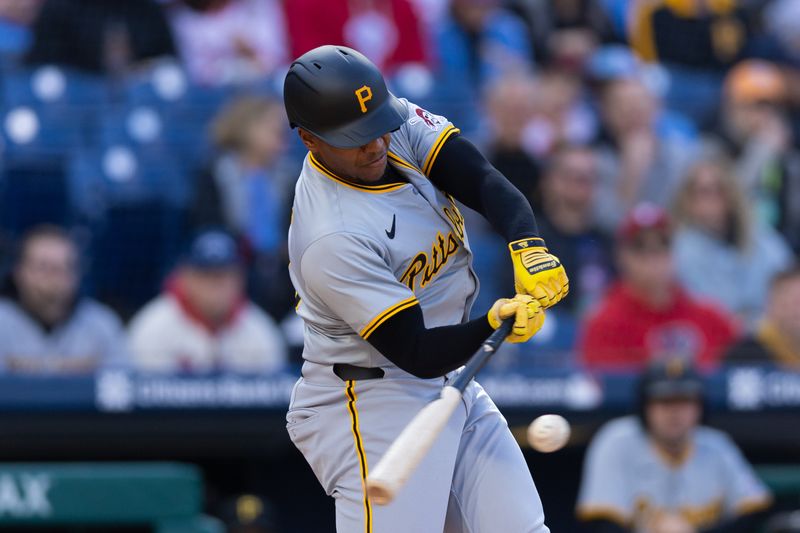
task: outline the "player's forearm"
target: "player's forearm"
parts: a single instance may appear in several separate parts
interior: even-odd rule
[[[526,197],[497,170],[486,159],[471,142],[460,136],[455,136],[447,140],[438,155],[430,173],[430,178],[436,186],[448,193],[467,206],[482,214],[499,233],[509,242],[538,235],[538,230],[532,209]]]
[[[485,316],[460,324],[426,329],[421,309],[416,305],[396,314],[387,320],[369,336],[368,341],[395,365],[417,377],[424,378],[432,378],[442,376],[464,364],[493,330]]]

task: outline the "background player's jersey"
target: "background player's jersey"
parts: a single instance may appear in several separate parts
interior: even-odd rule
[[[304,359],[322,364],[347,363],[363,366],[385,366],[391,364],[365,340],[388,318],[418,302],[428,328],[459,323],[467,319],[478,288],[477,279],[471,268],[471,256],[462,216],[451,197],[434,187],[427,177],[444,142],[459,131],[445,118],[433,115],[406,100],[401,100],[408,108],[408,118],[399,130],[391,133],[388,162],[409,182],[369,186],[349,183],[326,169],[309,153],[297,184],[289,236],[290,276],[300,298],[298,312],[305,322]]]
[[[768,504],[770,496],[732,441],[723,433],[707,427],[699,427],[695,432],[690,450],[682,461],[671,460],[656,449],[636,417],[631,416],[611,421],[599,431],[588,449],[578,505],[578,514],[581,519],[604,518],[620,522],[636,531],[642,531],[641,524],[653,513],[664,511],[679,513],[689,522],[699,528],[707,527],[727,518],[753,511]]]

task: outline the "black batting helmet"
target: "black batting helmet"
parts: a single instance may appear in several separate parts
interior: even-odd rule
[[[407,117],[406,107],[387,88],[382,75],[376,66],[362,54],[345,46],[324,45],[307,52],[294,61],[290,67],[284,82],[284,103],[291,127],[301,127],[333,146],[341,148],[352,148],[361,146],[401,126]]]
[[[644,426],[647,426],[644,414],[646,403],[656,400],[681,399],[694,399],[703,404],[704,400],[704,388],[703,379],[692,364],[684,358],[678,357],[673,357],[657,360],[650,364],[640,378],[638,386],[638,413]]]

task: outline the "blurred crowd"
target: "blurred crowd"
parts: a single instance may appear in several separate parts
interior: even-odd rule
[[[281,100],[282,80],[291,59],[320,44],[345,44],[363,52],[385,71],[393,92],[450,119],[532,203],[543,239],[564,264],[572,282],[569,297],[548,313],[545,327],[529,344],[509,349],[503,364],[616,371],[641,369],[651,360],[679,356],[711,371],[723,364],[772,364],[800,370],[800,31],[800,2],[793,0],[113,0],[0,0],[0,274],[0,373],[81,373],[116,364],[154,373],[268,373],[300,360],[303,326],[293,312],[294,293],[287,275],[286,235],[294,185],[305,151],[288,127]],[[506,244],[474,212],[466,217],[481,289],[475,314],[514,289]]]

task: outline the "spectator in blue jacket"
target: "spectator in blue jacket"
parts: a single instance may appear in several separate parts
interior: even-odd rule
[[[479,100],[479,93],[481,89],[504,74],[513,73],[520,74],[531,70],[533,65],[532,49],[525,24],[516,15],[501,7],[499,0],[452,0],[449,14],[440,24],[435,38],[438,57],[437,90],[448,105],[440,111],[458,123],[463,132],[480,134],[481,130],[477,115],[473,112]]]

